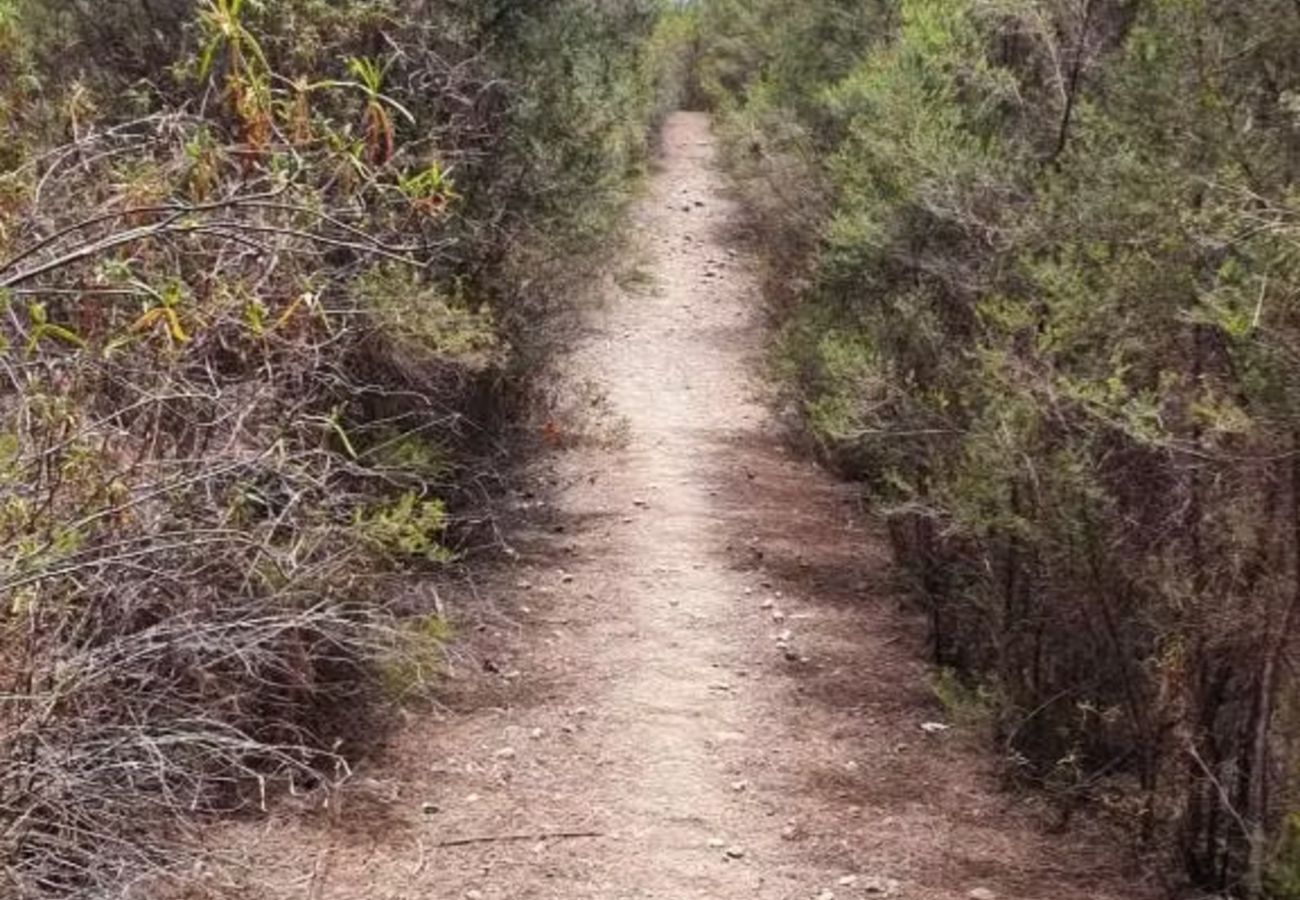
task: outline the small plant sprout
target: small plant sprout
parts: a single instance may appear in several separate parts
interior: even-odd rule
[[[391,160],[395,151],[395,129],[390,109],[395,111],[411,124],[415,124],[414,116],[400,103],[383,92],[384,81],[389,67],[369,58],[353,57],[347,61],[348,71],[357,81],[347,83],[363,91],[366,101],[362,124],[368,154],[372,164],[380,166]]]
[[[26,349],[28,354],[33,354],[43,341],[54,340],[81,349],[86,348],[86,343],[82,338],[69,328],[50,322],[46,305],[35,301],[27,307],[32,327]]]
[[[245,11],[252,3],[245,0],[206,0],[198,19],[204,42],[198,65],[199,79],[207,79],[214,74],[218,58],[224,53],[225,92],[234,115],[241,127],[244,142],[252,153],[259,153],[266,147],[273,129],[271,81],[272,71],[261,45],[245,24]]]
[[[399,182],[399,187],[415,209],[431,217],[435,217],[441,214],[454,202],[461,198],[455,190],[449,170],[445,169],[437,162],[433,162],[428,167],[414,175],[402,176]]]
[[[141,282],[137,282],[132,285],[155,301],[135,322],[130,329],[132,333],[147,333],[153,330],[160,324],[164,325],[163,333],[175,344],[186,344],[191,339],[184,329],[177,311],[181,304],[185,291],[184,286],[178,281],[169,282],[160,292]]]

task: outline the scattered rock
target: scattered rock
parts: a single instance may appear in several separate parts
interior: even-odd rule
[[[978,887],[971,890],[967,896],[972,900],[996,900],[997,896],[992,890],[982,887]]]
[[[920,728],[927,734],[939,734],[950,730],[950,726],[942,723],[934,722],[926,722],[921,724]]]
[[[740,780],[732,783],[731,787],[734,792],[740,793],[748,790],[749,784],[747,780]]]
[[[786,645],[792,642],[793,638],[793,632],[789,629],[785,629],[778,634],[775,639],[778,645]]]
[[[838,885],[842,887],[853,887],[858,882],[858,876],[850,874],[841,877],[838,881]]]
[[[775,601],[769,598],[763,601],[760,607],[765,610],[772,610],[775,606]]]
[[[792,841],[798,836],[798,830],[796,826],[792,824],[789,824],[781,830],[781,836],[783,840]]]
[[[785,621],[786,615],[782,610],[774,609],[771,613],[772,620],[779,623]]]
[[[732,846],[726,849],[726,858],[737,860],[744,858],[746,854],[744,849],[737,846]]]
[[[726,846],[726,842],[720,838],[711,838],[708,842],[708,847],[715,849],[720,849]]]
[[[538,740],[544,737],[545,732],[542,728],[538,727],[533,729],[530,733],[530,737],[534,740]]]
[[[560,578],[561,583],[568,584],[573,583],[575,579],[574,575],[570,573],[563,573]]]
[[[506,747],[499,750],[494,754],[497,759],[508,760],[516,758],[517,752],[513,747]]]
[[[877,876],[865,879],[862,883],[862,889],[866,894],[881,896],[892,896],[898,893],[901,887],[900,882],[895,879]]]
[[[634,506],[640,508],[645,509],[649,509],[649,502],[643,498],[635,498],[632,502]]]
[[[430,802],[425,802],[421,804],[420,810],[424,815],[433,815],[441,812],[441,808],[437,804]]]
[[[835,896],[834,892],[828,889],[818,894],[816,900],[834,900]]]
[[[475,890],[471,890],[466,893],[466,900],[483,900],[484,895],[481,891]]]

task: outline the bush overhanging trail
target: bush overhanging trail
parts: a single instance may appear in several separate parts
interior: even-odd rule
[[[0,598],[0,882],[7,897],[102,897],[171,862],[185,828],[209,815],[266,807],[280,790],[327,789],[344,781],[361,733],[436,671],[446,630],[433,579],[458,557],[457,540],[484,475],[472,464],[489,441],[490,412],[536,345],[525,328],[544,321],[579,251],[605,230],[642,158],[659,99],[657,3],[564,1],[533,10],[528,4],[347,0],[62,3],[0,0]]]
[[[866,483],[930,621],[933,657],[969,695],[984,697],[1014,775],[1051,790],[1066,817],[1081,801],[1100,800],[1204,888],[1250,896],[1298,897],[1296,616],[1300,611],[1300,361],[1296,358],[1300,261],[1296,256],[1300,21],[1295,4],[1266,0],[820,0],[796,4],[750,0],[712,0],[699,5],[699,92],[725,118],[731,161],[773,255],[785,328],[780,367],[809,428],[827,454]]]

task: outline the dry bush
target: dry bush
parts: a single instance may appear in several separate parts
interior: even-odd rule
[[[49,45],[17,51],[32,34],[89,35],[127,20],[96,22],[76,3],[57,12],[32,6],[0,4],[0,62],[25,74],[1,87],[0,130],[14,136],[17,161],[0,172],[0,691],[0,853],[5,891],[20,897],[105,897],[173,860],[191,825],[213,815],[263,810],[279,791],[331,789],[392,707],[435,674],[447,626],[419,585],[445,569],[484,475],[473,464],[493,402],[516,365],[511,338],[548,305],[568,246],[587,239],[617,204],[649,105],[635,32],[618,25],[619,4],[593,18],[582,3],[556,11],[583,26],[561,50],[582,80],[555,87],[550,17],[501,22],[454,4],[290,1],[276,6],[215,0],[179,29],[184,47],[146,101],[113,93],[126,75],[111,47],[57,93],[36,91]],[[544,285],[514,282],[524,260],[546,259]],[[612,37],[627,62],[600,61]]]

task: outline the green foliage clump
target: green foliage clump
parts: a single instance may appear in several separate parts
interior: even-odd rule
[[[453,556],[440,542],[449,522],[446,505],[442,501],[421,499],[413,492],[407,492],[393,502],[365,511],[356,511],[353,524],[361,537],[379,552],[400,557],[421,558],[430,562],[449,562]]]
[[[1300,359],[1300,259],[1296,255],[1300,20],[1290,4],[1261,0],[1228,5],[1192,0],[1140,4],[1102,0],[820,0],[805,4],[719,0],[704,5],[703,87],[723,116],[730,160],[788,285],[780,367],[826,452],[867,483],[930,622],[935,662],[995,685],[997,729],[1023,776],[1072,799],[1118,788],[1129,793],[1134,829],[1175,855],[1198,885],[1257,897],[1285,875],[1265,876],[1275,852],[1288,857],[1286,813],[1300,804],[1295,747],[1297,682],[1290,667],[1300,616],[1300,467]]]
[[[489,307],[472,308],[462,296],[456,296],[457,289],[442,291],[421,283],[419,276],[406,269],[381,266],[358,278],[357,290],[365,308],[373,313],[380,331],[394,348],[414,354],[417,359],[431,357],[445,363],[454,363],[471,370],[482,370],[499,361],[503,351],[501,338]]]

